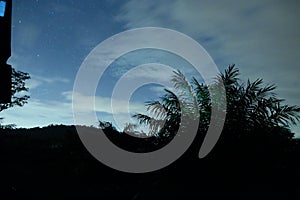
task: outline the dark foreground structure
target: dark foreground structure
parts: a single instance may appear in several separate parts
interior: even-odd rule
[[[11,78],[12,70],[11,66],[7,64],[7,61],[11,55],[11,18],[12,4],[11,0],[7,0],[5,1],[1,1],[1,5],[0,24],[0,103],[7,103],[11,102],[11,89],[12,85]]]
[[[120,199],[124,200],[153,199],[278,199],[299,199],[300,195],[300,170],[299,154],[300,150],[300,144],[298,140],[276,142],[261,138],[260,141],[249,138],[245,141],[227,141],[222,137],[214,149],[208,156],[201,160],[197,158],[199,137],[184,156],[169,166],[156,172],[141,174],[132,174],[120,172],[107,167],[99,162],[90,155],[81,143],[74,126],[50,126],[45,128],[21,129],[12,130],[6,129],[1,130],[0,137],[0,194],[2,199],[71,199],[77,198],[88,199]],[[152,147],[151,141],[141,142],[139,148],[131,137],[115,131],[109,130],[106,134],[114,141],[118,141],[120,146],[134,146],[142,151]]]

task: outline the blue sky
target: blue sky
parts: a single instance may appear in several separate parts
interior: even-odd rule
[[[286,99],[286,103],[300,105],[300,91],[297,86],[300,85],[300,68],[298,60],[300,56],[300,37],[299,12],[300,2],[292,0],[239,1],[235,0],[216,1],[186,0],[162,1],[130,0],[126,1],[110,0],[48,0],[13,0],[12,56],[8,62],[16,69],[30,73],[31,79],[28,83],[31,99],[24,107],[7,110],[0,114],[5,118],[4,123],[14,123],[21,127],[45,126],[49,124],[73,124],[72,109],[73,84],[79,67],[91,50],[104,40],[120,32],[134,28],[151,26],[168,28],[185,33],[197,41],[206,49],[222,72],[229,64],[235,63],[240,70],[242,79],[249,79],[263,78],[266,83],[275,83],[278,87],[276,91],[278,96]],[[110,109],[110,96],[113,85],[123,73],[137,65],[154,62],[162,63],[183,71],[188,78],[192,76],[199,77],[188,63],[170,53],[153,50],[145,50],[137,52],[133,52],[118,59],[109,68],[99,83],[96,100],[96,111],[103,120],[113,121]],[[145,99],[152,99],[161,94],[161,88],[156,85],[150,85],[141,88],[134,93],[130,103],[130,108],[132,112],[144,110],[143,103]],[[135,78],[151,77],[165,82],[168,77],[164,72],[157,72],[156,68],[148,67],[147,71],[136,73]],[[127,103],[120,100],[117,114],[125,119],[128,111],[122,106]],[[300,134],[300,126],[292,128]]]

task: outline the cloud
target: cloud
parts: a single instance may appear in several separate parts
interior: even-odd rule
[[[119,99],[113,99],[109,97],[97,96],[87,96],[82,94],[76,93],[71,92],[73,91],[66,91],[68,92],[63,92],[63,94],[68,101],[72,101],[75,97],[76,101],[76,107],[78,112],[88,112],[92,111],[99,112],[103,112],[109,114],[127,114],[130,112],[137,112],[145,110],[144,104],[140,102],[129,102],[125,100]],[[90,106],[91,102],[95,102],[95,105]],[[113,109],[112,106],[112,102],[113,104]]]
[[[70,80],[66,78],[60,77],[46,77],[34,75],[31,75],[31,80],[30,78],[27,82],[27,87],[31,90],[36,88],[40,86],[45,84],[49,84],[68,83],[70,82]]]
[[[106,121],[113,121],[113,116],[117,120],[121,130],[127,122],[131,122],[130,114],[137,112],[141,113],[145,113],[145,108],[143,103],[137,102],[130,102],[128,108],[128,102],[124,100],[114,100],[114,107],[112,110],[111,104],[112,100],[108,97],[97,96],[95,97],[86,96],[79,94],[75,94],[71,91],[61,93],[64,97],[64,101],[48,101],[36,99],[30,99],[28,103],[22,107],[16,107],[2,111],[1,113],[1,117],[4,117],[4,124],[15,124],[19,127],[23,127],[27,128],[39,126],[46,126],[50,124],[74,124],[72,104],[72,99],[75,97],[80,104],[76,107],[80,108],[76,111],[89,113],[90,112],[96,112],[99,118],[100,119]],[[94,109],[90,110],[91,106],[88,106],[93,99],[95,99],[95,105]],[[84,125],[96,125],[98,121],[89,121]]]
[[[294,72],[299,75],[300,71],[297,63],[297,59],[300,55],[299,47],[300,45],[300,28],[298,24],[299,15],[296,8],[299,6],[299,2],[293,1],[251,1],[243,2],[232,0],[219,2],[194,0],[184,1],[177,0],[172,3],[168,2],[131,0],[123,6],[122,11],[117,18],[125,23],[125,28],[133,28],[145,26],[161,26],[171,28],[185,33],[193,37],[202,43],[216,61],[220,60],[219,64],[228,64],[235,62],[240,65],[243,72],[247,75],[256,75],[258,71],[262,73],[263,77],[270,78],[269,73],[271,69],[277,77],[282,72],[283,66],[294,73],[287,74],[295,78]],[[168,16],[163,14],[168,12]]]
[[[130,79],[139,79],[155,80],[159,83],[169,83],[171,79],[174,74],[173,71],[179,70],[183,72],[187,76],[194,76],[198,74],[194,68],[186,61],[181,57],[166,51],[156,50],[143,49],[133,52],[131,52],[125,56],[117,59],[108,69],[111,76],[118,79],[124,77],[129,80]],[[131,44],[125,44],[129,46]],[[119,45],[124,45],[123,43]]]
[[[73,124],[71,104],[67,102],[51,101],[41,101],[38,99],[30,99],[28,104],[24,105],[24,107],[16,107],[6,110],[2,111],[1,116],[4,117],[4,124],[15,124],[19,127],[23,127],[28,128],[39,126],[46,126],[50,124]]]
[[[235,0],[219,1],[205,1],[191,0],[183,1],[179,0],[173,1],[163,1],[130,0],[123,6],[119,15],[116,19],[125,23],[124,28],[134,28],[148,26],[159,26],[174,29],[190,35],[203,45],[210,54],[222,70],[229,64],[236,63],[241,72],[241,78],[244,80],[248,78],[252,79],[263,78],[266,83],[275,83],[278,87],[277,91],[279,96],[287,99],[287,103],[296,104],[300,105],[300,93],[298,89],[290,90],[300,83],[299,75],[300,73],[299,61],[300,53],[300,32],[299,19],[300,15],[297,10],[300,6],[300,2],[291,0],[285,1],[261,1],[257,0],[251,1],[239,1]],[[297,131],[300,133],[300,126]]]
[[[211,65],[210,60],[202,50],[200,53],[201,55],[194,53],[200,50],[196,46],[198,45],[184,44],[184,39],[180,34],[176,34],[164,31],[162,35],[161,29],[141,29],[137,31],[122,32],[121,35],[116,35],[106,40],[96,47],[91,52],[84,61],[77,76],[77,81],[86,81],[92,83],[97,82],[99,78],[105,75],[108,75],[114,79],[119,79],[125,76],[127,80],[132,80],[145,79],[160,83],[169,83],[172,75],[173,75],[172,71],[179,69],[190,79],[193,76],[199,76],[199,74],[187,60],[192,61],[201,61],[202,66],[205,66],[205,71],[210,77]],[[179,40],[173,43],[166,41],[166,37],[172,37]],[[194,52],[186,58],[184,53],[181,55],[180,53],[192,51]],[[207,61],[209,64],[205,64]]]
[[[144,84],[155,83],[163,85],[169,85],[171,79],[173,74],[174,69],[169,66],[157,63],[148,63],[140,65],[139,65],[133,68],[122,74],[118,81],[122,81],[121,84],[123,84],[124,90],[126,90],[126,88],[130,88],[131,84],[132,85],[142,86]]]
[[[121,10],[121,13],[116,18],[117,21],[125,22],[126,29],[127,28],[132,28],[150,26],[163,26],[166,21],[166,20],[170,19],[171,12],[166,12],[165,8],[171,5],[172,5],[171,1],[157,1],[137,0],[130,0],[125,4]],[[138,18],[141,17],[143,18]]]
[[[108,121],[113,122],[114,125],[121,130],[123,129],[126,123],[131,122],[131,114],[136,113],[147,113],[145,108],[144,103],[138,102],[133,102],[122,99],[114,99],[109,97],[97,96],[88,96],[78,93],[73,93],[72,91],[68,91],[63,93],[63,94],[68,101],[73,101],[73,111],[81,114],[78,116],[86,116],[85,120],[84,118],[75,120],[81,124],[84,123],[94,124],[92,113],[96,113],[98,118],[103,121]]]

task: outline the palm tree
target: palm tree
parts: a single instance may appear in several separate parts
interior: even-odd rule
[[[140,124],[149,126],[149,135],[160,136],[159,132],[164,133],[163,134],[163,136],[167,136],[174,132],[173,129],[177,130],[179,126],[180,122],[181,113],[179,100],[176,94],[170,90],[166,89],[163,90],[167,93],[164,96],[160,97],[160,101],[150,101],[146,102],[147,111],[151,114],[151,116],[138,113],[132,116],[138,120]],[[164,129],[160,131],[159,131],[160,129]]]
[[[283,99],[278,99],[273,91],[277,88],[273,85],[262,86],[264,80],[258,79],[252,82],[249,79],[246,84],[240,83],[238,78],[239,72],[233,64],[225,70],[225,73],[220,75],[220,77],[224,84],[226,89],[227,105],[227,115],[226,126],[235,133],[242,132],[250,132],[256,129],[269,129],[280,126],[285,127],[289,127],[296,124],[300,119],[300,107],[296,106],[282,105]]]
[[[175,135],[180,125],[181,126],[188,126],[188,124],[181,124],[181,117],[183,116],[191,120],[197,119],[199,116],[198,99],[205,98],[207,99],[208,92],[208,88],[199,83],[195,90],[192,85],[188,82],[183,74],[179,70],[174,72],[174,74],[171,80],[177,93],[168,89],[163,90],[167,93],[161,97],[159,101],[152,101],[146,102],[147,111],[151,114],[150,115],[146,115],[138,113],[132,116],[137,119],[139,123],[144,125],[148,125],[150,130],[149,134],[154,136],[171,137]],[[201,104],[201,108],[207,110],[207,105],[203,105],[207,102],[203,101]],[[199,90],[199,94],[195,93]],[[203,89],[203,94],[201,93]]]
[[[192,120],[199,118],[199,131],[205,133],[210,122],[211,110],[212,101],[221,109],[226,107],[221,102],[227,102],[226,118],[224,130],[235,137],[239,137],[246,133],[252,133],[256,130],[261,129],[270,131],[280,127],[289,129],[290,125],[295,125],[300,119],[300,106],[295,106],[283,105],[283,99],[277,98],[274,92],[275,86],[271,85],[262,86],[264,80],[258,79],[252,82],[249,79],[245,84],[238,79],[239,71],[234,65],[230,65],[223,74],[219,75],[214,84],[208,86],[199,82],[193,77],[191,84],[187,81],[184,75],[179,71],[175,71],[171,81],[172,81],[176,92],[165,89],[166,94],[161,97],[159,101],[154,101],[146,102],[147,109],[150,115],[138,114],[132,116],[137,119],[139,124],[148,125],[150,129],[150,134],[157,136],[165,136],[169,137],[174,135],[179,126],[182,126],[181,121],[181,116],[188,117]],[[218,88],[220,84],[224,85],[226,93],[226,101],[220,99],[225,95],[218,94]],[[212,90],[208,89],[215,88]]]

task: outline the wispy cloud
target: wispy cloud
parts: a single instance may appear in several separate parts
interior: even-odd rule
[[[15,124],[19,127],[27,127],[46,126],[50,124],[74,124],[72,105],[72,99],[75,97],[80,104],[76,106],[79,108],[77,111],[82,112],[96,112],[101,120],[108,121],[114,121],[113,118],[117,119],[120,130],[123,128],[125,124],[131,121],[130,114],[137,112],[145,113],[145,108],[143,103],[137,102],[128,102],[124,100],[115,100],[112,109],[112,99],[108,97],[104,97],[98,96],[94,97],[81,95],[82,94],[75,94],[71,91],[67,91],[62,94],[66,100],[62,101],[48,101],[36,99],[30,99],[28,104],[24,105],[24,107],[15,107],[1,112],[1,117],[4,117],[4,124]],[[89,121],[84,125],[93,125],[97,124],[97,121]],[[89,105],[95,98],[95,105],[92,110],[91,110]]]
[[[23,107],[17,107],[2,111],[0,116],[4,117],[4,124],[15,124],[19,127],[23,127],[27,128],[39,126],[46,126],[50,124],[73,124],[72,114],[71,103],[66,102],[54,101],[41,101],[37,99],[30,99],[28,104]]]
[[[144,104],[140,102],[129,102],[125,100],[119,99],[113,99],[109,97],[97,96],[87,96],[82,94],[76,93],[71,92],[73,91],[68,91],[63,93],[63,94],[69,102],[70,101],[74,99],[72,98],[76,98],[76,105],[77,111],[82,112],[88,112],[92,111],[99,112],[103,112],[109,114],[127,114],[131,112],[137,112],[145,110]],[[91,102],[95,102],[95,105],[91,106]]]
[[[96,113],[99,120],[101,120],[113,122],[114,125],[121,130],[123,129],[126,123],[131,122],[131,114],[136,113],[145,113],[145,108],[144,103],[138,102],[133,102],[122,99],[116,99],[108,97],[98,96],[88,96],[70,91],[63,93],[67,100],[71,101],[76,104],[73,104],[73,111],[79,113],[81,117],[85,115],[88,116],[84,119],[80,119],[76,120],[80,123],[90,124],[94,124],[93,117],[91,117],[91,113]]]
[[[299,13],[296,8],[298,8],[300,3],[296,1],[251,1],[243,2],[232,0],[219,2],[191,0],[187,1],[173,1],[171,2],[131,0],[124,5],[121,13],[117,18],[125,23],[125,28],[133,28],[145,26],[161,26],[171,28],[188,34],[192,36],[202,44],[219,64],[226,65],[234,62],[238,64],[246,76],[256,76],[258,72],[264,77],[269,80],[275,76],[280,81],[283,69],[291,71],[287,75],[294,79],[298,79],[297,77],[300,72],[297,61],[300,55],[299,47],[300,45],[300,26],[298,25]],[[168,12],[168,16],[163,14]],[[269,75],[272,70],[272,76]]]
[[[30,78],[27,82],[27,86],[28,86],[30,90],[34,89],[45,84],[49,84],[68,83],[70,82],[70,80],[66,78],[60,77],[48,77],[33,75],[31,75],[31,80]]]
[[[124,28],[133,28],[147,26],[160,26],[177,30],[187,34],[199,41],[207,50],[222,70],[229,64],[236,63],[242,73],[241,76],[243,79],[250,78],[250,79],[263,78],[266,83],[275,83],[278,87],[277,91],[279,96],[286,98],[288,103],[300,105],[300,94],[299,90],[289,90],[300,84],[299,74],[300,74],[299,60],[300,54],[300,32],[299,19],[300,15],[297,10],[300,6],[300,2],[291,0],[283,1],[261,1],[257,0],[251,1],[242,1],[231,0],[215,2],[216,1],[203,1],[193,0],[183,1],[179,0],[173,1],[163,1],[129,0],[122,8],[121,13],[116,18],[125,24]]]

